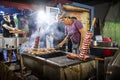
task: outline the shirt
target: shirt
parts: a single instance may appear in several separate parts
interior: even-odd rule
[[[66,32],[68,36],[70,36],[71,41],[75,44],[79,44],[81,37],[81,33],[78,31],[83,28],[83,26],[81,22],[77,20],[74,20],[72,24],[72,25],[66,27]]]
[[[3,28],[3,35],[4,37],[13,37],[15,35],[11,33],[9,33],[9,30],[7,30],[6,28],[2,27]],[[11,20],[10,22],[8,22],[4,20],[1,22],[1,25],[5,24],[12,27],[12,28],[15,28],[15,24],[14,21]],[[12,25],[12,26],[11,25]]]

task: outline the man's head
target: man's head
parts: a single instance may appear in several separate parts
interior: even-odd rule
[[[66,25],[71,25],[73,23],[73,19],[70,19],[72,18],[68,15],[70,14],[65,13],[67,14],[63,14],[61,17],[61,21]]]
[[[3,18],[9,18],[10,17],[8,13],[4,13],[3,16]]]
[[[70,17],[69,14],[68,14],[64,12],[65,13],[59,14],[57,15],[57,19],[58,21],[62,21],[65,25],[70,25],[74,22],[73,21]]]

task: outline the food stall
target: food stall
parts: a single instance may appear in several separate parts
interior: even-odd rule
[[[33,71],[31,72],[38,77],[40,78],[38,79],[47,80],[87,80],[93,78],[95,79],[97,75],[97,60],[92,59],[88,59],[84,61],[83,60],[73,59],[68,58],[66,55],[70,53],[67,52],[58,50],[53,50],[55,51],[47,53],[45,52],[41,52],[42,54],[35,54],[35,50],[34,53],[34,54],[29,53],[25,53],[21,54],[21,58],[22,66],[24,66]],[[40,51],[38,52],[40,53]]]

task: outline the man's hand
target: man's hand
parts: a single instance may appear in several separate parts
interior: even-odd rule
[[[59,45],[58,43],[58,47],[62,47],[64,44],[62,41]]]
[[[62,47],[68,40],[69,38],[68,34],[64,39],[58,46],[58,47]]]
[[[15,28],[13,28],[14,31],[15,29],[15,31],[19,29]]]

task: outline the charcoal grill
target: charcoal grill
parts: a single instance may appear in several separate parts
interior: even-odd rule
[[[55,52],[47,54],[46,53],[44,54],[36,55],[38,56],[31,54],[25,53],[21,54],[22,59],[23,63],[24,66],[32,70],[34,74],[38,77],[43,80],[87,80],[91,77],[95,76],[96,68],[96,61],[91,59],[85,60],[86,61],[82,61],[75,59],[70,59],[66,57],[66,54],[69,52],[57,51],[59,52]]]

